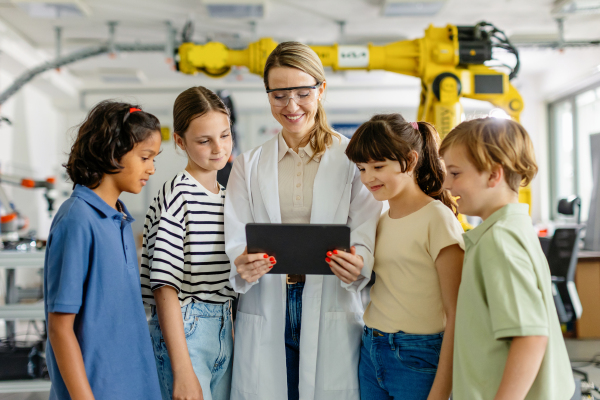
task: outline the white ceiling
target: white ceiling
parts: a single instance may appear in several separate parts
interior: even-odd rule
[[[91,8],[91,16],[82,18],[46,19],[32,18],[11,0],[0,0],[0,17],[33,44],[42,48],[54,49],[54,26],[64,26],[65,46],[70,47],[107,39],[107,21],[118,21],[117,39],[125,41],[155,42],[164,40],[164,22],[169,21],[180,29],[188,18],[195,22],[195,40],[200,41],[221,37],[226,41],[234,42],[238,36],[241,44],[266,35],[280,41],[293,39],[313,43],[328,43],[336,41],[352,39],[365,43],[365,39],[386,40],[393,38],[419,37],[429,24],[440,25],[450,24],[471,25],[481,20],[491,21],[510,35],[541,33],[556,33],[556,25],[551,14],[554,0],[447,0],[440,12],[434,17],[386,17],[381,15],[383,0],[266,0],[266,17],[256,20],[210,19],[201,0],[81,0]],[[567,39],[595,39],[600,37],[600,26],[597,13],[568,17],[566,24]],[[341,34],[337,21],[345,21],[345,33]]]
[[[44,19],[32,18],[11,0],[0,0],[0,20],[17,32],[33,46],[53,55],[55,51],[54,27],[63,27],[63,54],[104,41],[108,38],[107,21],[117,21],[116,42],[133,42],[164,43],[166,39],[165,21],[170,21],[179,32],[188,19],[194,22],[195,28],[193,39],[198,42],[209,40],[223,41],[230,47],[245,47],[247,43],[262,37],[273,37],[276,41],[296,40],[311,44],[325,44],[339,42],[359,44],[369,42],[384,43],[422,36],[425,28],[430,24],[441,26],[448,24],[472,25],[482,20],[491,22],[511,36],[557,34],[557,25],[551,13],[555,0],[449,0],[435,17],[385,17],[381,15],[383,0],[266,0],[266,17],[255,20],[210,19],[202,0],[82,0],[92,12],[85,18]],[[82,88],[123,87],[118,83],[108,84],[99,78],[102,69],[131,69],[142,78],[142,86],[184,86],[200,83],[197,78],[182,75],[172,71],[166,63],[164,53],[120,54],[114,59],[103,56],[79,62],[68,67],[82,82]],[[570,40],[600,39],[600,13],[569,16],[565,22],[565,39]],[[524,70],[540,68],[540,56],[532,55],[537,51],[524,49],[522,55],[536,62],[522,65]],[[242,72],[240,77],[234,75],[227,78],[230,82],[247,82],[258,85],[259,81]],[[343,31],[337,21],[345,21]]]

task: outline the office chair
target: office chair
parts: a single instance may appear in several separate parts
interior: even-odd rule
[[[558,213],[565,215],[576,215],[577,225],[580,225],[581,219],[581,201],[579,197],[573,195],[567,198],[560,199],[558,205]],[[575,208],[577,208],[577,212],[575,212]]]
[[[552,278],[552,285],[553,295],[559,318],[561,323],[568,323],[580,318],[582,311],[581,305],[574,281],[576,268],[578,259],[578,254],[581,231],[582,226],[580,224],[581,201],[576,195],[565,199],[561,199],[558,204],[558,213],[565,215],[576,215],[577,224],[556,229],[553,236],[548,243],[541,240],[542,247],[547,258]]]

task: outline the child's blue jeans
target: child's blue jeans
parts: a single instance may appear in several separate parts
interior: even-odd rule
[[[362,339],[361,356],[359,367],[359,375],[361,400],[391,400],[395,399],[410,400],[426,400],[431,389],[437,370],[443,337],[443,333],[428,335],[417,335],[400,332],[391,334],[382,332],[365,326]]]
[[[223,304],[191,303],[181,308],[187,345],[194,371],[202,388],[204,400],[229,400],[231,386],[233,345],[230,301]],[[171,364],[166,346],[159,323],[155,307],[152,307],[152,317],[149,323],[161,390],[163,400],[173,400],[173,378]]]

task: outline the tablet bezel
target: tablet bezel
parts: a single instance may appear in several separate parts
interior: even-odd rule
[[[265,253],[276,258],[277,263],[268,273],[273,274],[334,275],[325,259],[327,251],[340,250],[349,252],[350,244],[350,227],[342,224],[288,224],[248,223],[245,228],[248,249],[248,253]],[[313,252],[306,250],[313,248]]]

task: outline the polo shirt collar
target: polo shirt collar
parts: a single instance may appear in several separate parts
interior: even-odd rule
[[[285,140],[281,131],[278,136],[278,162],[281,161],[287,152],[290,151],[290,148],[285,141]],[[314,150],[310,142],[304,147],[299,149],[303,150],[308,155],[309,159],[314,155]],[[319,156],[312,159],[317,162],[321,161]]]
[[[521,203],[510,203],[495,212],[479,225],[473,229],[463,234],[464,238],[469,240],[471,243],[476,244],[481,238],[485,232],[489,229],[497,222],[504,219],[510,215],[518,215],[529,216],[529,205]]]
[[[77,183],[71,197],[79,197],[95,209],[105,218],[122,219],[122,214],[118,211],[110,206],[91,189]],[[127,217],[126,220],[130,222],[134,221],[125,204],[119,199],[117,200],[121,205]]]

